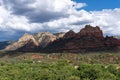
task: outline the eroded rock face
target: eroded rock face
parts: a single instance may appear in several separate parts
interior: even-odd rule
[[[25,44],[21,47],[17,48],[16,51],[20,51],[31,52],[35,51],[36,53],[38,51],[38,47],[40,46],[36,45],[35,44],[32,40],[30,40],[25,43],[27,44]]]
[[[7,46],[5,49],[6,50],[11,50],[26,51],[38,51],[39,49],[37,48],[43,48],[47,46],[50,42],[52,42],[58,38],[54,35],[48,32],[42,32],[35,34],[31,35],[26,33],[16,42],[12,44]]]
[[[16,42],[11,45],[7,46],[6,49],[6,50],[10,50],[27,51],[33,51],[46,52],[50,53],[48,52],[64,52],[77,53],[85,51],[98,51],[109,50],[113,50],[120,49],[120,40],[113,37],[107,37],[109,36],[104,37],[103,34],[102,30],[97,26],[95,27],[89,26],[91,25],[86,25],[85,28],[81,29],[81,31],[77,33],[75,33],[75,32],[71,30],[66,33],[62,34],[58,34],[60,33],[54,35],[48,32],[42,32],[35,34],[31,35],[27,34],[25,34]]]
[[[5,49],[6,50],[15,50],[22,47],[28,43],[29,41],[33,42],[35,46],[39,46],[38,42],[36,41],[32,35],[25,33],[18,41],[12,44],[7,46]]]
[[[120,40],[116,38],[115,38],[112,36],[108,37],[110,36],[107,36],[104,38],[105,42],[104,44],[108,47],[110,48],[114,48],[114,49],[119,46],[120,48]]]
[[[103,37],[103,33],[98,26],[94,27],[90,26],[91,25],[86,25],[85,28],[81,29],[81,31],[77,33],[76,34],[72,31],[67,32],[62,39],[56,40],[52,43],[49,44],[44,51],[47,50],[49,52],[65,52],[78,53],[84,51],[96,51],[111,50],[115,50],[119,45],[120,47],[120,40],[117,39],[113,37]]]
[[[63,37],[65,34],[65,32],[60,32],[62,33],[57,33],[53,34],[58,38],[56,39],[62,38],[63,38]]]
[[[44,48],[45,47],[51,42],[52,42],[58,38],[54,35],[48,32],[41,32],[33,35],[34,37],[38,42],[40,47]]]
[[[63,38],[67,39],[68,38],[72,38],[76,36],[76,33],[73,31],[71,30],[67,32],[63,37]]]
[[[97,38],[102,39],[103,38],[103,34],[102,30],[99,29],[101,28],[97,27],[99,26],[93,27],[89,25],[86,25],[85,28],[81,29],[82,30],[78,33],[78,37],[87,36],[91,37],[89,36],[93,37],[93,36]]]

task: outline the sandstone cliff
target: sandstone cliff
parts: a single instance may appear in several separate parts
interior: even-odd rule
[[[72,38],[76,36],[76,33],[73,31],[71,30],[67,32],[63,37],[63,38],[67,39],[68,38]]]
[[[99,29],[101,28],[97,27],[99,26],[93,27],[90,25],[86,25],[85,28],[81,29],[79,33],[78,32],[78,37],[87,36],[91,37],[89,36],[91,36],[101,39],[103,38],[103,34],[102,30]]]
[[[77,53],[87,51],[96,51],[113,50],[117,50],[119,49],[120,51],[120,40],[113,37],[109,37],[109,36],[104,37],[103,34],[102,30],[98,26],[94,27],[89,25],[86,25],[85,28],[81,29],[80,32],[76,33],[75,32],[71,30],[65,33],[60,33],[54,34],[47,32],[40,32],[32,35],[28,34],[24,34],[18,41],[6,47],[6,50],[10,50],[25,51],[31,51],[46,52],[50,53],[51,52],[64,52]]]
[[[36,51],[37,50],[38,52],[39,48],[44,48],[45,47],[50,43],[59,38],[54,35],[48,32],[40,32],[32,35],[25,33],[18,41],[13,43],[14,44],[9,45],[4,49],[7,50],[11,50],[26,51]]]
[[[63,38],[63,37],[65,34],[65,32],[59,32],[61,33],[57,33],[53,34],[58,38],[56,39],[62,38]]]
[[[52,42],[58,38],[54,35],[48,32],[41,32],[33,35],[36,41],[38,41],[39,45],[39,46],[43,48],[47,46],[47,43],[48,45],[51,41]]]
[[[76,33],[75,33],[72,31],[67,32],[62,39],[55,40],[55,41],[49,44],[44,50],[44,51],[51,52],[66,52],[77,53],[85,51],[99,51],[110,50],[114,50],[118,47],[120,46],[120,40],[117,39],[113,37],[104,37],[103,34],[102,30],[97,26],[95,27],[88,25],[86,25],[85,28],[81,29],[80,32]]]
[[[14,44],[9,45],[4,49],[7,50],[15,50],[21,47],[22,47],[30,41],[32,41],[33,42],[35,46],[39,46],[38,42],[36,41],[32,35],[25,33],[18,41],[13,43]]]

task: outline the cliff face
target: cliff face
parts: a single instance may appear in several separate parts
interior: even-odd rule
[[[103,33],[98,26],[94,27],[90,26],[91,25],[86,25],[85,28],[81,29],[81,31],[77,33],[75,33],[72,31],[67,32],[62,39],[55,40],[54,42],[49,44],[44,51],[53,52],[65,52],[78,53],[84,51],[96,51],[101,50],[99,51],[104,50],[111,50],[116,49],[119,45],[120,47],[120,40],[117,39],[112,37],[103,37]]]
[[[120,50],[119,46],[120,48],[120,40],[116,38],[115,39],[112,35],[111,37],[107,36],[104,38],[105,43],[104,41],[104,43],[106,46],[112,49],[118,49],[119,48]]]
[[[48,52],[64,52],[77,53],[85,51],[95,51],[112,50],[117,50],[119,49],[120,51],[120,40],[113,37],[106,36],[106,37],[103,36],[103,32],[102,31],[98,26],[94,27],[90,26],[91,25],[86,25],[85,28],[81,29],[80,32],[76,33],[75,32],[71,30],[66,33],[62,33],[52,34],[48,32],[42,32],[35,34],[31,35],[27,34],[25,34],[16,42],[6,47],[6,50],[10,50],[25,51],[31,51]]]
[[[66,34],[63,32],[59,33],[55,33],[54,35],[58,38],[56,39],[62,38],[64,38],[62,37]]]
[[[36,47],[37,46],[39,45],[37,41],[36,41],[32,35],[25,33],[18,41],[12,44],[7,46],[5,49],[6,50],[15,50],[22,47],[27,44],[28,44],[29,41],[32,41]]]
[[[97,27],[99,26],[93,27],[89,25],[86,25],[85,28],[81,29],[82,30],[78,33],[78,37],[86,36],[89,37],[95,37],[101,39],[103,38],[103,34],[102,30],[99,29],[101,28]]]
[[[51,42],[52,42],[58,38],[54,35],[48,32],[41,32],[33,35],[36,41],[38,41],[40,47],[44,48],[45,47]]]
[[[67,39],[68,38],[72,38],[76,36],[76,33],[73,31],[71,30],[67,32],[63,37],[63,38]]]
[[[24,34],[18,41],[12,44],[7,46],[5,49],[6,50],[10,50],[25,51],[36,51],[40,50],[40,49],[45,47],[50,43],[57,39],[58,38],[54,35],[48,32],[40,32],[32,35],[28,34]]]

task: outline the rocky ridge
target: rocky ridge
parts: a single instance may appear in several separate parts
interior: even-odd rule
[[[45,52],[49,53],[56,52],[64,52],[77,53],[87,51],[96,51],[113,50],[120,50],[120,40],[115,38],[111,36],[112,37],[107,36],[105,37],[104,38],[103,33],[99,26],[94,27],[90,25],[86,25],[85,28],[81,29],[78,33],[75,33],[75,32],[71,30],[65,33],[60,33],[54,34],[47,32],[42,32],[31,35],[27,34],[24,34],[24,36],[20,38],[17,42],[13,43],[13,44],[6,47],[6,50],[10,50],[25,51],[29,51],[27,52],[31,51],[36,52],[34,51],[41,52]]]
[[[0,50],[2,50],[6,47],[14,42],[15,41],[1,41],[0,44]]]
[[[20,38],[19,39],[19,40],[7,46],[6,46],[5,50],[10,51],[8,50],[12,50],[27,51],[32,51],[37,50],[38,52],[38,47],[41,48],[42,48],[46,47],[49,43],[54,41],[55,40],[59,38],[59,36],[56,36],[51,33],[47,32],[38,32],[40,33],[33,34],[31,35],[26,33]],[[65,34],[60,34],[63,35]]]
[[[104,37],[103,34],[102,30],[97,26],[95,27],[88,25],[86,25],[85,28],[81,29],[80,32],[76,33],[75,33],[72,31],[67,32],[62,39],[55,40],[54,42],[49,44],[44,51],[51,52],[66,52],[77,53],[87,51],[98,51],[109,50],[113,50],[117,49],[118,46],[120,46],[120,40],[117,39],[113,37],[107,37],[109,36]]]
[[[86,36],[89,37],[91,36],[101,39],[103,38],[103,34],[102,30],[99,29],[101,28],[97,27],[99,26],[93,27],[89,25],[86,25],[85,28],[81,29],[79,33],[78,32],[78,37]]]
[[[51,41],[52,42],[57,39],[57,37],[51,33],[49,32],[40,32],[38,33],[33,35],[33,36],[38,43],[40,47],[44,47],[43,48],[47,46],[47,43],[48,45]]]
[[[21,47],[22,47],[30,41],[32,41],[36,47],[37,46],[39,45],[32,35],[25,33],[18,41],[13,43],[14,44],[9,45],[4,49],[7,50],[15,50]]]

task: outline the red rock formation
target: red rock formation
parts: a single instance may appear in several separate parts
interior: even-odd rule
[[[71,30],[67,32],[63,37],[64,38],[71,38],[76,36],[76,33],[73,31]]]
[[[115,48],[119,46],[120,46],[120,40],[117,39],[112,36],[111,37],[107,36],[104,38],[105,42],[104,44],[108,47],[111,48],[109,47],[114,48]]]
[[[82,30],[78,33],[78,37],[87,36],[93,36],[97,38],[102,39],[103,38],[103,34],[102,30],[99,29],[101,28],[97,27],[99,26],[93,27],[89,25],[86,25],[85,28],[81,29]]]
[[[38,54],[32,54],[31,57],[32,61],[34,59],[39,59],[37,60],[43,59],[43,56]]]
[[[120,49],[120,40],[113,37],[103,37],[103,33],[101,29],[97,26],[95,27],[89,26],[91,25],[86,25],[85,28],[81,29],[81,31],[77,33],[75,33],[75,32],[71,30],[65,34],[64,35],[63,37],[58,38],[58,36],[56,36],[48,32],[43,32],[32,35],[26,34],[22,37],[16,42],[6,48],[7,50],[12,49],[16,50],[17,49],[19,51],[31,51],[52,52],[65,52],[78,53],[84,51],[96,51],[101,50],[99,51],[104,50],[111,50]]]
[[[81,31],[80,32],[75,34],[73,31],[70,31],[66,33],[62,39],[58,40],[55,41],[47,46],[45,50],[47,50],[49,52],[65,52],[78,53],[84,51],[96,51],[101,50],[99,51],[104,50],[114,50],[118,47],[120,46],[120,40],[117,39],[112,37],[103,37],[102,29],[101,31],[100,28],[98,26],[94,27],[90,26],[91,25],[86,25],[85,28],[81,29]]]

